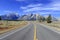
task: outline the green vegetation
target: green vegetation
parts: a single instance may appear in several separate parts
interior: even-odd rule
[[[39,21],[42,22],[48,21],[47,22],[47,23],[51,23],[52,21],[52,17],[50,13],[46,19],[45,17],[41,16]]]
[[[52,21],[51,22],[52,18],[50,14],[49,15],[47,18],[47,23],[51,23]]]
[[[39,21],[41,22],[45,21],[45,17],[43,17],[41,16]]]

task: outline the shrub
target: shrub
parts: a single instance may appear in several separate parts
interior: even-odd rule
[[[49,15],[47,18],[47,23],[51,23],[52,21],[51,22],[52,18],[50,14]]]

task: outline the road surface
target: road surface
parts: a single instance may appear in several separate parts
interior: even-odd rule
[[[46,28],[47,27],[43,27],[42,25],[37,24],[36,26],[37,28],[37,36],[38,40],[60,40],[60,34],[57,33],[51,30]]]
[[[23,28],[21,29],[20,27],[18,30],[14,30],[6,33],[2,35],[0,35],[0,40],[60,40],[60,34],[57,33],[45,27],[44,26],[39,24],[40,23],[30,22],[30,24]]]

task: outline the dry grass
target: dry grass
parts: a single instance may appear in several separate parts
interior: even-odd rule
[[[49,26],[59,31],[60,31],[60,21],[56,21],[51,23],[43,22],[41,23]]]
[[[0,21],[0,34],[10,31],[16,29],[20,28],[26,25],[27,23],[28,22],[22,21],[7,21],[9,22],[5,21]]]

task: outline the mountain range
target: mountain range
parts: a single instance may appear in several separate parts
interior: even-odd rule
[[[41,17],[43,18],[44,17],[38,14],[28,14],[20,16],[19,15],[14,13],[9,13],[11,14],[6,14],[1,16],[2,20],[40,20],[40,16]],[[54,17],[52,17],[53,22],[54,21],[56,21],[59,20]]]

